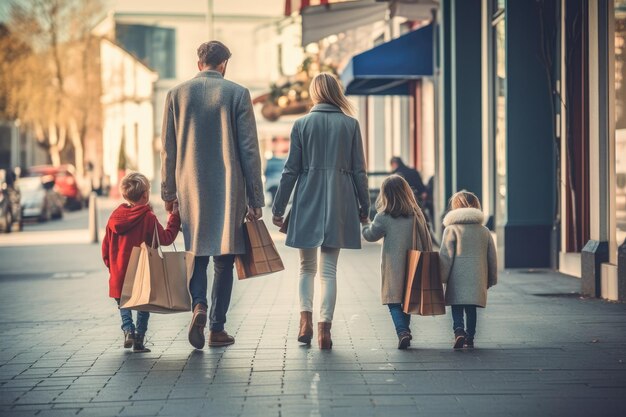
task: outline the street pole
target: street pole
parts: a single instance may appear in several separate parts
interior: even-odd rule
[[[91,191],[89,198],[89,238],[91,243],[98,243],[99,241],[98,235],[97,202],[97,195],[95,191]]]

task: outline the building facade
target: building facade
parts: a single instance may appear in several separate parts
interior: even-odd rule
[[[490,219],[489,225],[496,232],[501,266],[505,268],[552,268],[581,278],[581,293],[616,300],[626,299],[626,284],[624,250],[626,206],[625,202],[623,110],[626,106],[624,52],[626,6],[622,1],[518,0],[441,0],[438,12],[439,37],[436,79],[439,102],[438,110],[437,211],[443,215],[449,195],[460,189],[470,189],[478,194]]]

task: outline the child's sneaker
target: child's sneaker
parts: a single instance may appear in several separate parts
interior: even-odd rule
[[[138,353],[143,353],[150,352],[151,350],[145,347],[144,344],[144,335],[136,335],[133,346],[133,352]]]
[[[129,348],[133,347],[135,340],[135,335],[134,331],[126,330],[124,332],[124,343],[123,347],[125,348]]]
[[[398,349],[403,350],[407,349],[410,345],[411,336],[409,332],[403,332],[398,335]]]
[[[464,348],[469,349],[473,349],[474,347],[474,341],[473,337],[468,337],[465,339]]]
[[[464,330],[462,329],[459,329],[455,330],[455,342],[453,348],[456,349],[460,349],[464,347],[465,342],[466,338],[466,334]]]

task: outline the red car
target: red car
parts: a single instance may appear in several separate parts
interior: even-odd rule
[[[79,184],[75,175],[75,168],[71,165],[61,165],[57,167],[50,165],[42,165],[38,166],[34,166],[28,169],[28,176],[35,176],[54,175],[55,179],[55,187],[59,194],[66,198],[65,204],[68,209],[82,209],[84,202],[84,197],[80,189]]]

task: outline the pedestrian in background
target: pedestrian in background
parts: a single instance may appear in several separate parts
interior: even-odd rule
[[[345,96],[336,78],[330,73],[321,73],[313,79],[310,89],[310,95],[315,105],[309,114],[297,120],[292,127],[290,149],[273,207],[273,223],[279,227],[283,225],[285,210],[295,185],[295,192],[287,230],[286,245],[300,249],[300,272],[299,289],[301,314],[298,342],[310,344],[313,334],[312,318],[314,290],[314,279],[318,270],[318,251],[320,256],[322,302],[318,326],[318,342],[321,349],[331,349],[332,343],[330,331],[337,297],[336,271],[340,249],[361,249],[359,220],[366,219],[369,211],[369,197],[364,152],[359,123],[352,115],[353,107]]]
[[[390,159],[390,165],[393,173],[402,176],[406,180],[413,192],[416,200],[420,205],[425,197],[424,195],[427,190],[424,184],[420,173],[415,169],[408,167],[400,157],[395,156]]]
[[[463,190],[453,195],[449,202],[449,211],[443,221],[445,227],[440,250],[440,270],[442,281],[446,285],[445,294],[446,305],[451,306],[455,339],[454,348],[473,348],[477,321],[477,307],[485,307],[487,300],[487,289],[497,284],[497,258],[495,246],[490,231],[483,225],[484,217],[478,197],[473,193]]]
[[[124,348],[132,347],[134,352],[149,352],[144,343],[150,312],[137,311],[137,324],[133,323],[132,310],[119,308],[122,289],[132,249],[144,243],[151,245],[157,231],[159,242],[163,245],[169,245],[173,243],[178,233],[180,226],[180,217],[176,208],[170,213],[166,229],[162,227],[149,204],[150,188],[149,180],[143,175],[139,173],[130,173],[122,179],[120,187],[121,194],[126,201],[113,211],[107,223],[105,236],[102,245],[102,255],[104,262],[110,273],[109,284],[109,296],[116,300],[122,320],[122,329],[124,333]]]
[[[197,51],[199,73],[193,78],[171,89],[166,96],[162,134],[162,198],[165,202],[166,210],[171,211],[175,201],[179,204],[186,250],[195,253],[194,268],[189,287],[192,298],[193,313],[188,335],[189,343],[197,349],[202,349],[205,344],[204,332],[207,321],[207,270],[210,258],[213,257],[214,272],[209,319],[209,346],[224,346],[233,344],[235,340],[224,328],[232,292],[235,255],[246,253],[243,229],[244,218],[251,220],[261,219],[264,202],[259,145],[253,108],[249,90],[224,78],[231,53],[225,45],[217,40],[201,44]]]
[[[422,251],[432,251],[432,243],[425,218],[415,199],[414,195],[407,181],[398,175],[392,175],[383,181],[380,192],[376,202],[377,213],[372,223],[366,220],[362,227],[362,234],[367,241],[374,242],[384,238],[381,254],[382,303],[387,305],[398,336],[398,349],[408,349],[412,338],[410,326],[410,315],[403,312],[403,301],[406,279],[406,272],[407,252],[411,249]]]

